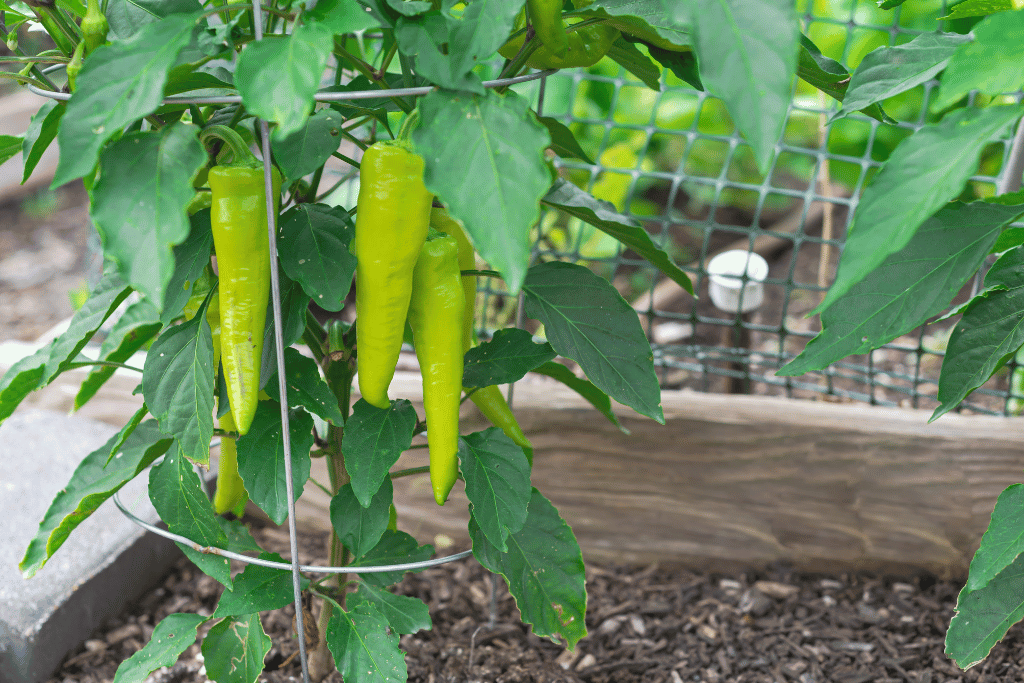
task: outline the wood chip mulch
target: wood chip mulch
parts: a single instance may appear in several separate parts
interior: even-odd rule
[[[961,585],[925,577],[895,579],[865,574],[806,575],[780,569],[764,574],[721,575],[653,566],[588,566],[588,635],[573,652],[534,635],[519,622],[517,609],[502,580],[497,582],[493,620],[490,575],[471,559],[406,576],[396,591],[424,599],[430,606],[434,629],[402,637],[411,682],[418,683],[720,683],[864,683],[1015,682],[1024,680],[1024,637],[1016,626],[983,663],[963,673],[943,655],[943,639]],[[108,623],[67,660],[49,683],[98,683],[112,681],[117,665],[144,645],[159,620],[173,612],[213,613],[222,587],[183,559],[160,585],[126,613]],[[259,681],[282,683],[302,680],[297,658],[281,666],[298,647],[292,632],[292,607],[263,615],[263,626],[274,642]],[[198,644],[191,646],[174,666],[154,672],[148,683],[201,683],[207,680]],[[268,549],[287,552],[286,540],[279,531],[253,525],[254,536]],[[325,538],[302,538],[301,560],[323,562]],[[326,681],[341,683],[337,672]]]

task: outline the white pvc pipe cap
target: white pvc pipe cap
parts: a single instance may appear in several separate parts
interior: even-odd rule
[[[706,265],[709,276],[709,294],[716,308],[729,313],[745,313],[755,310],[763,303],[764,295],[763,282],[768,273],[768,263],[758,254],[742,250],[730,250],[717,255]],[[744,273],[747,279],[744,284]]]

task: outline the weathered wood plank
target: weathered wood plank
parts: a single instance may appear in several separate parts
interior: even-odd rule
[[[1020,479],[1024,422],[993,417],[949,415],[928,426],[928,412],[759,397],[664,392],[665,427],[622,409],[617,414],[633,435],[623,435],[574,394],[558,385],[530,381],[516,387],[516,404],[521,423],[537,448],[533,480],[573,527],[587,557],[606,561],[669,562],[703,566],[756,567],[783,561],[808,570],[866,568],[902,572],[924,569],[946,576],[964,573],[1000,490]],[[398,482],[400,523],[407,530],[465,540],[466,506],[461,496],[440,509],[433,503],[426,477]],[[309,486],[301,502],[305,523],[324,529],[326,496]],[[418,377],[397,377],[393,394],[415,397]],[[482,428],[480,416],[467,416],[467,427]],[[404,457],[407,464],[422,464],[424,453]]]
[[[758,567],[781,561],[808,570],[876,569],[903,573],[924,569],[946,576],[963,575],[1000,490],[1022,479],[1024,420],[950,414],[928,426],[928,412],[759,397],[664,391],[665,427],[620,408],[617,413],[632,436],[622,434],[573,393],[557,384],[531,380],[516,386],[517,415],[537,448],[533,480],[573,527],[587,558],[605,561],[678,563],[706,567]],[[468,513],[460,484],[444,509],[435,506],[425,474],[396,481],[396,498],[401,528],[442,549],[454,540],[465,542]],[[119,425],[138,404],[139,397],[130,395],[135,379],[118,377],[82,412]],[[323,531],[328,528],[328,497],[310,484],[299,501],[298,521],[306,529]],[[29,398],[30,405],[68,411],[77,386],[70,376]],[[419,375],[399,372],[391,394],[415,399],[419,394]],[[425,449],[404,454],[399,466],[425,464]],[[471,431],[487,426],[468,406],[463,425]],[[325,462],[316,459],[313,475],[326,482]]]

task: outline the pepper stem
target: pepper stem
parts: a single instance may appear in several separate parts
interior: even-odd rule
[[[418,108],[415,109],[407,115],[400,128],[396,139],[400,141],[409,141],[411,137],[411,133],[419,123],[420,119],[420,114]]]
[[[217,139],[228,145],[234,156],[234,161],[232,165],[258,168],[261,164],[238,133],[227,126],[216,124],[202,130],[199,136],[200,141],[206,146],[211,137]]]

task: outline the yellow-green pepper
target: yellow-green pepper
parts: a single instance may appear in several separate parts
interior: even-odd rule
[[[214,125],[203,133],[222,138],[235,151],[236,165],[216,166],[209,171],[208,180],[211,191],[211,224],[220,280],[219,291],[222,362],[233,421],[240,436],[247,433],[255,415],[258,399],[265,322],[270,290],[269,242],[265,195],[264,171],[235,132]],[[280,193],[281,175],[276,169],[272,169],[274,212],[276,216]]]
[[[404,141],[381,141],[369,147],[362,158],[360,169],[360,186],[355,230],[356,274],[356,354],[358,383],[362,399],[383,410],[389,407],[388,389],[394,374],[402,343],[404,327],[413,290],[413,270],[427,235],[432,197],[423,182],[424,161]]]
[[[429,447],[430,479],[436,503],[443,505],[458,476],[459,407],[462,390],[463,358],[461,334],[465,311],[458,259],[458,244],[453,237],[438,233],[422,245],[413,275],[413,287],[408,316],[423,380],[423,397]]]
[[[524,449],[532,463],[532,445],[523,432],[504,396],[498,386],[493,385],[468,391],[469,397],[482,413],[492,424],[501,429],[511,440]],[[476,269],[474,249],[462,226],[444,208],[434,207],[431,213],[431,227],[454,237],[458,245],[458,261],[461,272]],[[462,283],[465,312],[461,334],[463,354],[475,344],[475,336],[473,331],[475,302],[477,287],[477,277],[473,275],[462,275]]]

